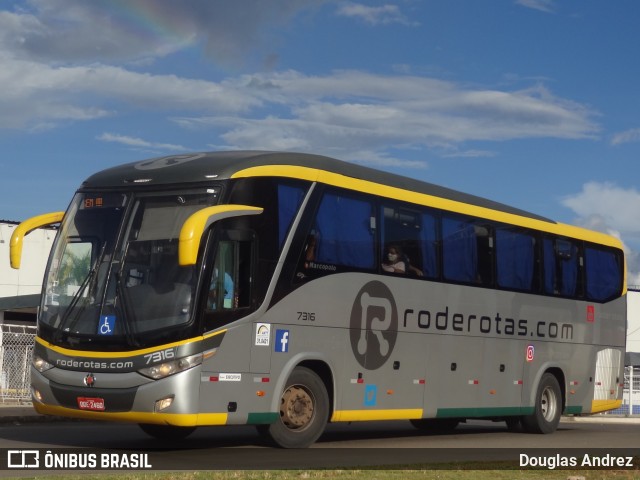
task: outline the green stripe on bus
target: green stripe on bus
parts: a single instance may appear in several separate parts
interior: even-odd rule
[[[261,412],[259,413],[249,413],[248,416],[247,424],[270,424],[275,422],[278,418],[279,414],[276,412]]]
[[[564,411],[563,413],[568,415],[573,414],[578,414],[582,413],[583,407],[581,406],[567,406]]]
[[[534,413],[535,407],[490,407],[488,408],[450,408],[438,409],[437,412],[436,418],[459,418],[482,417],[499,417],[506,416],[529,415]]]

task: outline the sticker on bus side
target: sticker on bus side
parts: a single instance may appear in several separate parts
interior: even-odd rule
[[[263,323],[259,323],[256,325],[255,344],[257,346],[270,346],[270,332],[271,328],[270,324]]]
[[[100,335],[113,335],[114,329],[115,329],[116,317],[115,315],[101,315],[97,333]]]
[[[526,351],[526,360],[527,362],[531,362],[534,360],[535,354],[535,349],[533,345],[528,345]]]
[[[275,351],[282,353],[287,353],[289,349],[289,345],[290,339],[289,334],[289,330],[276,329]]]

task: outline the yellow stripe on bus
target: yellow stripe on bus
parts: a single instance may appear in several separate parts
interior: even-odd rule
[[[623,403],[621,399],[619,400],[593,400],[590,414],[591,413],[598,413],[619,408]]]
[[[418,419],[422,418],[423,413],[423,409],[381,409],[377,410],[338,410],[334,412],[331,418],[331,422],[371,421],[374,420],[405,420]]]
[[[121,352],[105,352],[87,351],[73,350],[56,346],[36,336],[35,341],[48,349],[65,356],[92,358],[124,358],[151,353],[157,351],[180,346],[196,342],[200,342],[212,337],[225,333],[227,329],[197,337],[195,337],[181,341],[138,350]]]
[[[130,412],[111,412],[79,410],[60,406],[46,405],[34,401],[34,408],[38,413],[91,420],[112,421],[179,426],[185,427],[200,426],[227,425],[228,413],[173,414],[171,413],[163,413],[141,412],[134,411]]]

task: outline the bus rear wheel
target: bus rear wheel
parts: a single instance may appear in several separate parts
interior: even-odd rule
[[[267,434],[276,445],[283,448],[306,448],[315,442],[324,431],[328,420],[329,412],[329,398],[324,384],[318,375],[310,369],[303,367],[296,367],[288,379],[280,399],[279,419],[272,424],[261,426],[259,432]]]
[[[562,395],[559,383],[555,376],[550,373],[544,373],[538,386],[535,399],[535,409],[533,414],[522,417],[522,424],[525,430],[530,433],[548,434],[554,432],[557,428],[562,412]]]

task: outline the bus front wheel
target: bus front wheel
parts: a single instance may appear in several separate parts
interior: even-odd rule
[[[538,386],[535,399],[535,409],[533,414],[526,416],[522,418],[522,424],[526,432],[545,434],[554,432],[557,428],[562,412],[562,395],[559,383],[555,376],[550,373],[545,373],[542,377]]]
[[[296,367],[288,379],[280,399],[279,414],[279,419],[272,424],[263,426],[258,430],[267,434],[276,445],[283,448],[306,448],[316,441],[323,432],[327,423],[329,414],[329,398],[324,384],[318,375],[310,369],[303,367]]]

